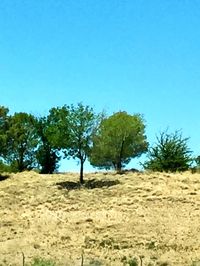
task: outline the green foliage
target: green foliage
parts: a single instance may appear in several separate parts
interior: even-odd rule
[[[84,106],[84,105],[80,103],[76,106],[72,105],[71,104],[70,109],[69,125],[70,131],[70,140],[69,153],[74,159],[77,158],[81,159],[83,158],[85,160],[87,156],[90,152],[91,146],[91,136],[93,132],[95,124],[96,118],[93,109],[88,106]]]
[[[8,119],[9,119],[8,115],[9,109],[3,106],[0,106],[0,157],[4,156],[6,152],[7,147],[6,143],[7,139],[7,134],[6,134],[8,127]]]
[[[7,147],[6,152],[4,156],[5,161],[10,164],[13,171],[18,171],[29,170],[35,167],[36,164],[35,153],[38,141],[36,131],[34,125],[34,119],[35,119],[32,115],[25,113],[15,113],[14,115],[9,117],[8,128],[6,132],[6,143]]]
[[[196,164],[195,170],[198,171],[200,170],[200,156],[197,156],[194,160]]]
[[[97,117],[94,112],[93,109],[88,106],[84,106],[84,105],[80,103],[76,106],[72,105],[69,108],[69,133],[70,137],[69,140],[69,144],[67,152],[68,155],[75,159],[79,159],[80,163],[80,183],[83,183],[83,166],[85,161],[90,154],[91,150],[92,142],[92,135],[95,129],[97,120]]]
[[[11,172],[12,169],[11,169],[10,165],[5,164],[2,159],[1,161],[0,159],[0,173],[7,173]]]
[[[61,160],[60,151],[62,150],[66,151],[69,147],[69,108],[67,105],[62,107],[56,107],[50,109],[47,117],[43,117],[38,119],[36,123],[37,134],[39,138],[38,149],[36,154],[37,160],[40,166],[41,173],[50,174],[57,170],[59,161]]]
[[[32,262],[30,266],[56,266],[56,265],[53,261],[39,258],[35,258],[33,262]]]
[[[59,161],[61,158],[60,151],[64,152],[65,158],[71,157],[80,161],[80,183],[83,183],[83,167],[87,157],[93,166],[109,169],[113,168],[119,171],[129,163],[132,158],[138,157],[143,153],[147,151],[148,145],[145,133],[145,127],[143,118],[140,114],[130,115],[125,112],[119,112],[115,113],[109,117],[101,117],[95,114],[93,109],[80,103],[74,107],[74,105],[52,108],[50,110],[48,116],[36,119],[33,115],[20,112],[13,115],[8,115],[9,109],[0,105],[0,172],[4,172],[29,170],[38,166],[42,173],[52,173],[57,170]],[[184,139],[177,130],[174,134],[162,133],[157,138],[157,144],[153,147],[149,149],[148,158],[144,165],[144,169],[149,169],[155,171],[183,171],[190,168],[192,160],[190,151],[187,145],[188,138]],[[200,171],[200,156],[195,159],[197,166],[192,169]]]
[[[138,114],[134,115],[130,115],[125,112],[117,112],[111,116],[103,119],[101,123],[99,128],[96,133],[93,137],[93,145],[92,152],[90,157],[90,161],[92,165],[100,168],[104,168],[108,169],[113,168],[121,172],[122,167],[129,163],[132,158],[138,157],[143,153],[147,151],[148,143],[147,144],[145,133],[144,135],[145,127],[144,122],[142,116]]]
[[[53,136],[48,132],[53,129],[51,128],[53,127],[50,121],[49,117],[44,117],[37,119],[35,123],[35,127],[37,131],[39,141],[38,144],[38,148],[36,154],[37,161],[40,167],[41,173],[44,174],[52,174],[58,167],[58,163],[60,159],[60,157],[58,153],[59,149],[57,148],[58,149],[55,148],[56,144],[54,143],[54,139],[50,138]]]
[[[154,147],[150,148],[148,155],[148,160],[145,162],[144,167],[146,169],[156,171],[167,171],[165,172],[171,171],[169,172],[183,171],[188,170],[191,164],[192,160],[191,156],[191,152],[188,147],[187,140],[188,142],[188,138],[183,138],[181,133],[179,131],[175,131],[175,132],[176,133],[170,134],[166,132],[161,133],[159,137],[157,137],[157,143]]]
[[[51,108],[45,122],[46,126],[45,127],[45,134],[52,147],[59,150],[68,148],[69,146],[69,119],[70,121],[69,114],[69,107],[65,105],[62,107]]]
[[[44,144],[42,144],[38,149],[36,155],[36,157],[41,169],[40,168],[40,173],[43,174],[51,174],[55,172],[58,169],[59,165],[58,163],[60,159],[60,157],[54,149],[52,149],[50,145],[46,143]]]
[[[44,165],[47,161],[51,161],[54,165],[59,159],[57,153],[58,150],[62,150],[67,158],[71,157],[80,161],[80,182],[83,183],[83,166],[86,159],[90,153],[92,142],[92,134],[96,125],[97,117],[94,112],[93,109],[88,106],[84,106],[84,105],[80,103],[76,106],[73,105],[54,108],[51,109],[48,116],[46,120],[43,118],[42,126],[42,130],[40,130],[40,136],[42,136],[43,145],[39,148],[38,153],[38,158],[40,165]],[[47,159],[47,154],[50,156]]]
[[[130,259],[128,262],[128,265],[131,266],[138,266],[139,264],[138,265],[138,260],[136,258],[132,258],[134,259]]]

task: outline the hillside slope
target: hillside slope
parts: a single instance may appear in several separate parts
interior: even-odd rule
[[[143,266],[150,265],[161,265],[161,262],[167,262],[171,265],[191,265],[193,261],[200,260],[200,175],[187,173],[181,174],[161,174],[129,173],[121,175],[102,173],[86,174],[85,178],[88,182],[81,189],[78,185],[78,175],[69,173],[52,175],[40,175],[33,172],[26,172],[19,174],[13,174],[8,178],[0,182],[0,265],[22,265],[22,251],[28,264],[34,257],[52,258],[60,265],[81,265],[81,257],[83,253],[84,265],[126,265],[125,262],[134,257],[144,256],[143,261]]]

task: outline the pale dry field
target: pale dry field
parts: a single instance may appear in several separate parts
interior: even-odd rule
[[[35,257],[51,258],[59,265],[81,266],[81,254],[84,258],[84,265],[99,265],[116,266],[124,265],[129,258],[143,256],[143,266],[152,265],[161,265],[165,262],[169,263],[164,265],[191,265],[193,261],[200,261],[200,175],[188,173],[181,174],[135,173],[128,173],[120,175],[104,173],[85,174],[85,180],[91,180],[86,188],[77,188],[78,174],[71,173],[50,175],[40,175],[34,172],[26,172],[19,174],[13,174],[7,179],[0,182],[0,265],[22,265],[22,251],[28,264]]]

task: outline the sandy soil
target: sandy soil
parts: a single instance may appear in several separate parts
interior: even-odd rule
[[[104,173],[85,174],[86,187],[78,187],[78,175],[69,173],[52,175],[40,175],[34,172],[25,172],[20,174],[12,174],[7,179],[0,181],[0,265],[22,265],[22,251],[25,256],[26,264],[36,257],[50,258],[60,265],[80,266],[82,258],[84,259],[83,265],[105,265],[109,266],[128,265],[127,261],[131,258],[143,256],[142,261],[142,266],[159,265],[192,265],[192,261],[200,261],[200,175],[188,173],[181,174],[135,173],[128,173],[120,175]]]

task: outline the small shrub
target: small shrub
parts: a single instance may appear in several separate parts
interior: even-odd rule
[[[35,258],[31,265],[29,266],[56,266],[56,265],[53,261],[39,258]]]
[[[128,265],[131,266],[138,266],[139,264],[138,265],[138,260],[136,258],[132,258],[134,259],[130,259],[128,262]]]

